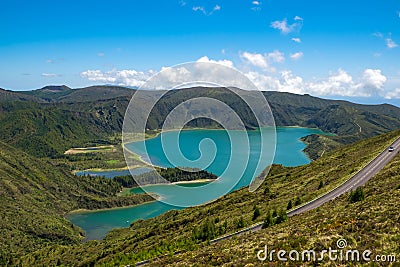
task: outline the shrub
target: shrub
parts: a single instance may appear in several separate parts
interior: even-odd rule
[[[364,190],[360,187],[359,187],[353,192],[352,190],[350,193],[350,202],[353,203],[361,201],[365,199],[365,195]]]
[[[253,210],[254,210],[252,219],[253,221],[257,219],[260,215],[260,211],[258,207],[255,205],[254,204]]]
[[[293,208],[292,200],[289,200],[288,204],[287,205],[287,210],[289,210]]]

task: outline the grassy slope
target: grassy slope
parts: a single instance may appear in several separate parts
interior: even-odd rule
[[[4,265],[8,261],[22,255],[35,250],[47,244],[76,244],[82,239],[82,233],[79,229],[63,218],[64,214],[72,210],[80,208],[92,209],[130,205],[150,200],[149,196],[116,197],[116,193],[122,188],[115,182],[109,179],[100,178],[78,177],[71,175],[69,171],[57,168],[48,162],[34,158],[0,141],[0,201],[1,205],[0,214],[0,265]]]
[[[34,261],[38,264],[48,265],[60,262],[66,265],[115,265],[132,264],[138,261],[178,250],[190,251],[180,256],[165,259],[160,266],[178,260],[182,261],[183,265],[196,263],[217,265],[236,261],[240,266],[242,257],[249,262],[255,262],[254,251],[260,247],[260,241],[254,237],[254,247],[244,247],[249,236],[240,237],[243,241],[236,239],[220,243],[215,247],[193,240],[193,229],[198,229],[207,221],[214,222],[217,234],[222,235],[263,220],[267,210],[280,207],[285,208],[289,200],[300,197],[304,203],[340,184],[344,179],[349,177],[368,162],[399,135],[400,131],[371,138],[326,154],[320,159],[308,165],[295,168],[285,168],[281,166],[274,166],[265,183],[254,193],[249,193],[246,188],[232,193],[210,204],[178,211],[171,211],[156,218],[133,223],[130,228],[112,231],[104,241],[92,241],[81,245],[67,246],[54,245],[35,252],[20,259],[20,263],[25,264]],[[289,220],[289,222],[253,235],[277,241],[277,246],[294,246],[306,244],[318,245],[326,239],[327,245],[343,231],[347,231],[351,225],[365,231],[360,239],[355,231],[352,236],[345,236],[352,242],[358,242],[364,246],[371,244],[379,248],[381,240],[392,240],[388,245],[393,246],[399,235],[395,233],[398,214],[398,191],[392,191],[400,182],[388,174],[398,175],[398,168],[394,161],[391,168],[386,168],[383,185],[392,190],[385,195],[384,190],[372,187],[367,190],[367,201],[347,206],[346,195],[332,206],[339,211],[335,216],[331,211],[331,207],[308,213]],[[258,206],[262,215],[252,222],[254,204]],[[389,213],[384,213],[378,209],[382,204]],[[361,212],[365,204],[370,212]],[[325,186],[318,190],[320,181],[324,182]],[[231,244],[235,248],[230,251],[226,250]],[[351,224],[352,218],[356,220],[357,224]],[[240,217],[245,224],[239,225]],[[391,227],[390,234],[384,232]],[[389,199],[391,195],[395,196],[393,201]],[[385,201],[381,202],[379,197],[384,197]],[[380,214],[378,218],[373,217],[374,214]],[[376,228],[376,234],[370,229]],[[270,192],[266,193],[266,186]],[[302,236],[303,229],[306,234]],[[394,248],[388,246],[387,250]],[[314,237],[316,230],[318,235]],[[390,205],[395,205],[393,209]]]
[[[101,102],[92,104],[89,108],[84,106],[84,104],[75,104],[73,108],[68,105],[52,104],[41,104],[30,102],[10,102],[0,103],[0,121],[2,126],[0,130],[1,141],[6,142],[24,150],[32,155],[42,157],[57,157],[63,154],[68,148],[89,145],[96,143],[109,143],[114,141],[109,138],[120,132],[122,125],[122,120],[123,112],[119,109],[118,101],[109,101],[105,103]]]
[[[166,256],[149,266],[189,266],[195,264],[199,266],[258,266],[262,263],[256,258],[256,253],[267,245],[270,251],[274,249],[278,250],[283,249],[287,251],[295,250],[299,251],[312,250],[319,252],[330,247],[335,250],[337,240],[344,238],[347,242],[346,250],[352,249],[361,251],[372,250],[372,260],[375,255],[395,255],[397,260],[393,267],[400,263],[400,170],[400,153],[395,159],[365,185],[366,200],[350,204],[348,193],[330,202],[315,210],[291,218],[285,223],[252,233],[248,233],[213,245],[205,246],[197,250],[174,256]],[[363,265],[368,263],[344,262],[337,261],[336,264],[345,264],[342,266],[350,266]],[[325,261],[321,262],[319,266],[336,266],[325,257]],[[388,266],[389,262],[371,263],[367,266]],[[285,264],[278,262],[275,253],[272,266]],[[288,266],[301,264],[302,262],[289,262]],[[316,266],[312,261],[303,264]],[[268,260],[264,263],[268,265]]]

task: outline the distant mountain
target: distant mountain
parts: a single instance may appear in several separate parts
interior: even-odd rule
[[[88,102],[97,101],[111,99],[119,97],[130,97],[134,94],[134,90],[123,87],[113,86],[93,86],[82,88],[76,89],[72,89],[64,85],[60,86],[47,86],[37,90],[29,91],[25,91],[21,92],[21,93],[37,97],[47,102],[67,102],[65,103]]]
[[[22,93],[9,92],[13,97],[8,101],[23,101],[18,104],[14,103],[7,103],[6,98],[0,100],[0,121],[4,126],[0,129],[1,139],[22,148],[34,151],[36,156],[60,155],[67,148],[94,142],[108,142],[110,136],[121,133],[125,111],[130,100],[136,90],[122,87],[110,86],[94,86],[77,89],[71,89],[65,86],[49,86],[41,89]],[[316,128],[337,135],[331,137],[317,136],[309,137],[304,140],[309,144],[306,151],[312,159],[318,158],[321,154],[334,148],[341,144],[348,144],[369,137],[400,128],[400,108],[388,104],[376,105],[362,105],[344,101],[323,99],[305,95],[267,91],[263,92],[271,107],[277,126],[298,126]],[[187,100],[197,97],[210,97],[220,100],[228,105],[239,114],[248,128],[253,128],[258,126],[254,117],[246,104],[235,94],[225,88],[214,88],[191,88],[167,91],[146,91],[146,96],[137,108],[140,114],[141,107],[146,107],[155,99],[164,94],[152,111],[147,127],[152,130],[160,129],[166,117],[174,107]],[[187,125],[194,127],[217,127],[216,123],[209,120],[194,120]],[[241,91],[250,97],[258,97],[251,91]],[[260,110],[260,117],[265,116]],[[20,96],[26,96],[25,100]],[[194,107],[200,109],[204,107]]]
[[[5,90],[0,88],[0,102],[15,101],[23,101],[40,102],[45,102],[44,100],[38,97],[30,95],[26,95],[26,94],[20,92],[16,92],[8,90]]]

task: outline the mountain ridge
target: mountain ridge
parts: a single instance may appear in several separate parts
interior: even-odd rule
[[[62,86],[60,87],[45,87],[38,90],[20,93],[15,93],[18,97],[12,99],[14,103],[10,104],[7,98],[0,97],[0,108],[3,112],[0,121],[8,130],[2,134],[2,141],[10,142],[20,148],[30,147],[35,156],[59,156],[72,146],[83,146],[89,143],[110,143],[110,136],[120,135],[126,109],[132,96],[137,90],[122,87],[94,86],[77,89]],[[320,135],[308,139],[309,144],[305,151],[313,159],[317,158],[325,151],[336,147],[341,144],[348,144],[369,137],[400,128],[400,108],[388,104],[374,105],[363,105],[341,100],[329,100],[311,96],[269,91],[264,91],[264,95],[268,101],[275,119],[276,126],[297,126],[313,128],[318,128],[336,135],[325,138]],[[144,107],[148,105],[150,100],[165,94],[157,103],[148,120],[148,129],[153,130],[161,129],[165,116],[176,106],[186,100],[196,97],[211,97],[222,101],[233,108],[244,120],[246,126],[250,129],[257,127],[257,123],[245,103],[229,90],[222,88],[193,88],[166,91],[145,91],[149,98],[138,104]],[[217,127],[211,121],[191,121],[188,127]],[[26,125],[18,123],[18,131],[12,123],[26,121]],[[254,92],[245,91],[250,97]],[[45,115],[47,119],[46,123],[42,120]],[[82,131],[78,136],[75,131]],[[13,135],[9,135],[10,129]],[[24,95],[27,99],[23,100]]]

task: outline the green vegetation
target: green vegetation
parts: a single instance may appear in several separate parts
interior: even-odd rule
[[[73,108],[67,105],[53,104],[42,104],[30,102],[5,102],[0,104],[0,122],[2,126],[0,129],[0,140],[19,148],[32,155],[39,157],[47,157],[56,158],[63,157],[64,152],[71,147],[79,147],[92,146],[98,144],[115,144],[120,143],[120,140],[111,140],[120,131],[122,123],[123,110],[113,109],[111,102],[106,104],[107,114],[100,113],[103,103],[93,103],[90,108],[82,104],[75,104]]]
[[[121,144],[120,136],[124,115],[129,101],[135,90],[120,87],[100,86],[89,87],[80,89],[71,89],[65,86],[49,86],[36,91],[22,92],[0,91],[0,139],[35,156],[42,157],[62,158],[64,152],[72,147],[82,147],[100,144]],[[343,144],[348,144],[386,132],[400,128],[400,109],[390,105],[359,105],[344,101],[326,100],[306,95],[298,95],[287,93],[271,92],[263,92],[270,104],[277,126],[299,126],[317,128],[337,135],[331,136],[312,135],[303,139],[308,145],[305,151],[312,159],[316,159],[323,154]],[[221,100],[233,108],[242,118],[247,128],[252,129],[258,126],[257,122],[247,106],[237,95],[224,88],[206,88],[202,90],[198,88],[187,89],[170,91],[157,103],[148,121],[148,129],[151,134],[161,129],[165,116],[177,105],[190,98],[205,96]],[[214,128],[219,126],[214,121],[204,119],[190,121],[188,127]],[[158,94],[149,90],[149,95]],[[140,105],[147,106],[146,100]]]
[[[353,192],[352,190],[350,193],[349,199],[351,203],[353,203],[364,200],[365,198],[365,194],[363,189],[361,188],[363,187],[359,187]]]
[[[157,259],[149,266],[190,266],[200,263],[206,266],[211,265],[246,266],[259,266],[263,265],[278,266],[285,265],[278,261],[275,253],[273,262],[266,261],[263,263],[257,259],[256,253],[267,245],[269,250],[301,251],[306,250],[314,250],[318,253],[327,248],[337,249],[337,240],[344,238],[347,242],[346,250],[357,250],[361,252],[368,250],[372,251],[371,260],[377,255],[395,255],[397,262],[392,263],[388,262],[342,262],[338,261],[330,262],[326,256],[322,262],[287,262],[287,266],[392,266],[398,266],[400,251],[399,243],[400,237],[399,221],[400,197],[400,191],[395,189],[400,177],[400,153],[393,161],[364,186],[364,190],[366,197],[364,201],[348,205],[349,192],[317,209],[292,217],[286,222],[273,226],[271,213],[267,211],[266,226],[263,230],[242,235],[214,244],[201,246],[194,250],[187,250],[187,252],[176,255],[167,255]]]
[[[308,144],[305,151],[313,159],[324,156],[308,165],[291,169],[274,164],[265,182],[255,193],[250,193],[246,188],[229,194],[210,204],[166,213],[156,218],[132,223],[128,229],[115,229],[104,240],[81,243],[83,232],[62,217],[67,213],[77,209],[95,209],[131,205],[153,199],[145,194],[125,197],[115,196],[121,189],[121,183],[131,183],[123,177],[119,184],[112,179],[77,177],[71,174],[72,170],[95,168],[118,168],[125,167],[121,145],[121,133],[124,113],[134,90],[116,87],[91,87],[74,90],[67,87],[52,86],[24,93],[0,90],[0,204],[0,265],[57,265],[74,266],[111,265],[115,266],[133,264],[138,261],[165,255],[152,264],[163,266],[179,261],[185,266],[200,262],[205,265],[221,265],[228,262],[233,265],[258,264],[254,251],[265,244],[287,249],[333,247],[338,237],[345,237],[351,247],[366,249],[372,244],[378,253],[399,253],[398,211],[400,202],[399,167],[399,156],[359,193],[354,192],[341,197],[319,209],[292,218],[287,222],[286,210],[289,202],[294,207],[330,190],[349,178],[400,135],[400,131],[378,136],[379,134],[400,128],[400,109],[389,105],[368,106],[286,93],[264,92],[269,102],[278,126],[293,126],[314,127],[335,134],[335,136],[310,135],[302,140]],[[202,90],[192,88],[168,92],[156,106],[148,120],[149,134],[153,135],[159,130],[166,115],[173,108],[187,99],[203,96],[214,97],[226,103],[242,116],[247,128],[251,129],[258,126],[246,105],[227,89],[213,88]],[[209,240],[259,222],[264,222],[264,230],[211,245]],[[89,147],[114,144],[117,150],[64,155],[65,150],[75,147]],[[188,127],[220,127],[209,120],[194,120]],[[182,252],[172,257],[174,251]]]
[[[253,214],[252,221],[255,221],[261,214],[261,213],[257,205],[254,205],[253,210],[254,210]]]
[[[170,182],[191,181],[205,179],[215,179],[219,178],[215,175],[206,171],[193,169],[182,170],[178,168],[165,168],[167,169],[158,168],[157,170],[148,172],[138,175],[136,175],[134,179],[131,175],[123,176],[119,176],[112,178],[123,187],[136,187],[138,186],[137,182],[138,180],[140,185],[155,184],[165,183]]]
[[[77,209],[97,209],[131,205],[153,200],[149,195],[133,195],[129,197],[116,197],[116,193],[121,190],[121,186],[112,180],[103,178],[79,177],[71,175],[69,171],[55,166],[50,162],[34,158],[10,146],[0,142],[0,201],[1,205],[0,214],[0,265],[3,266],[21,256],[51,244],[65,245],[78,244],[83,237],[82,231],[62,217],[68,212]]]
[[[392,133],[365,140],[329,153],[320,159],[305,166],[290,168],[274,165],[264,184],[254,193],[248,192],[247,188],[233,192],[210,204],[177,211],[171,211],[152,219],[132,223],[130,228],[113,230],[103,241],[92,241],[81,244],[63,245],[53,244],[19,258],[15,263],[25,265],[34,261],[40,265],[50,265],[59,262],[68,266],[91,265],[131,265],[138,261],[164,255],[154,265],[164,266],[178,262],[186,266],[200,262],[206,265],[229,263],[240,265],[251,263],[258,265],[255,250],[267,243],[277,248],[301,248],[333,246],[338,237],[344,236],[352,244],[364,248],[373,243],[378,251],[398,253],[398,211],[400,200],[399,191],[394,191],[394,184],[398,186],[400,156],[379,174],[379,179],[374,180],[374,185],[365,189],[366,197],[364,201],[348,205],[348,195],[340,198],[319,209],[291,218],[286,222],[286,203],[300,196],[302,201],[306,202],[342,183],[344,179],[349,178],[354,171],[365,165],[385,147],[389,145],[400,134],[398,130]],[[275,220],[264,230],[209,245],[207,241],[213,237],[233,232],[249,225],[253,217],[255,204],[259,209],[261,214],[253,223],[267,221],[271,216]],[[316,190],[322,179],[325,185],[322,189]],[[172,251],[183,252],[172,257]]]

